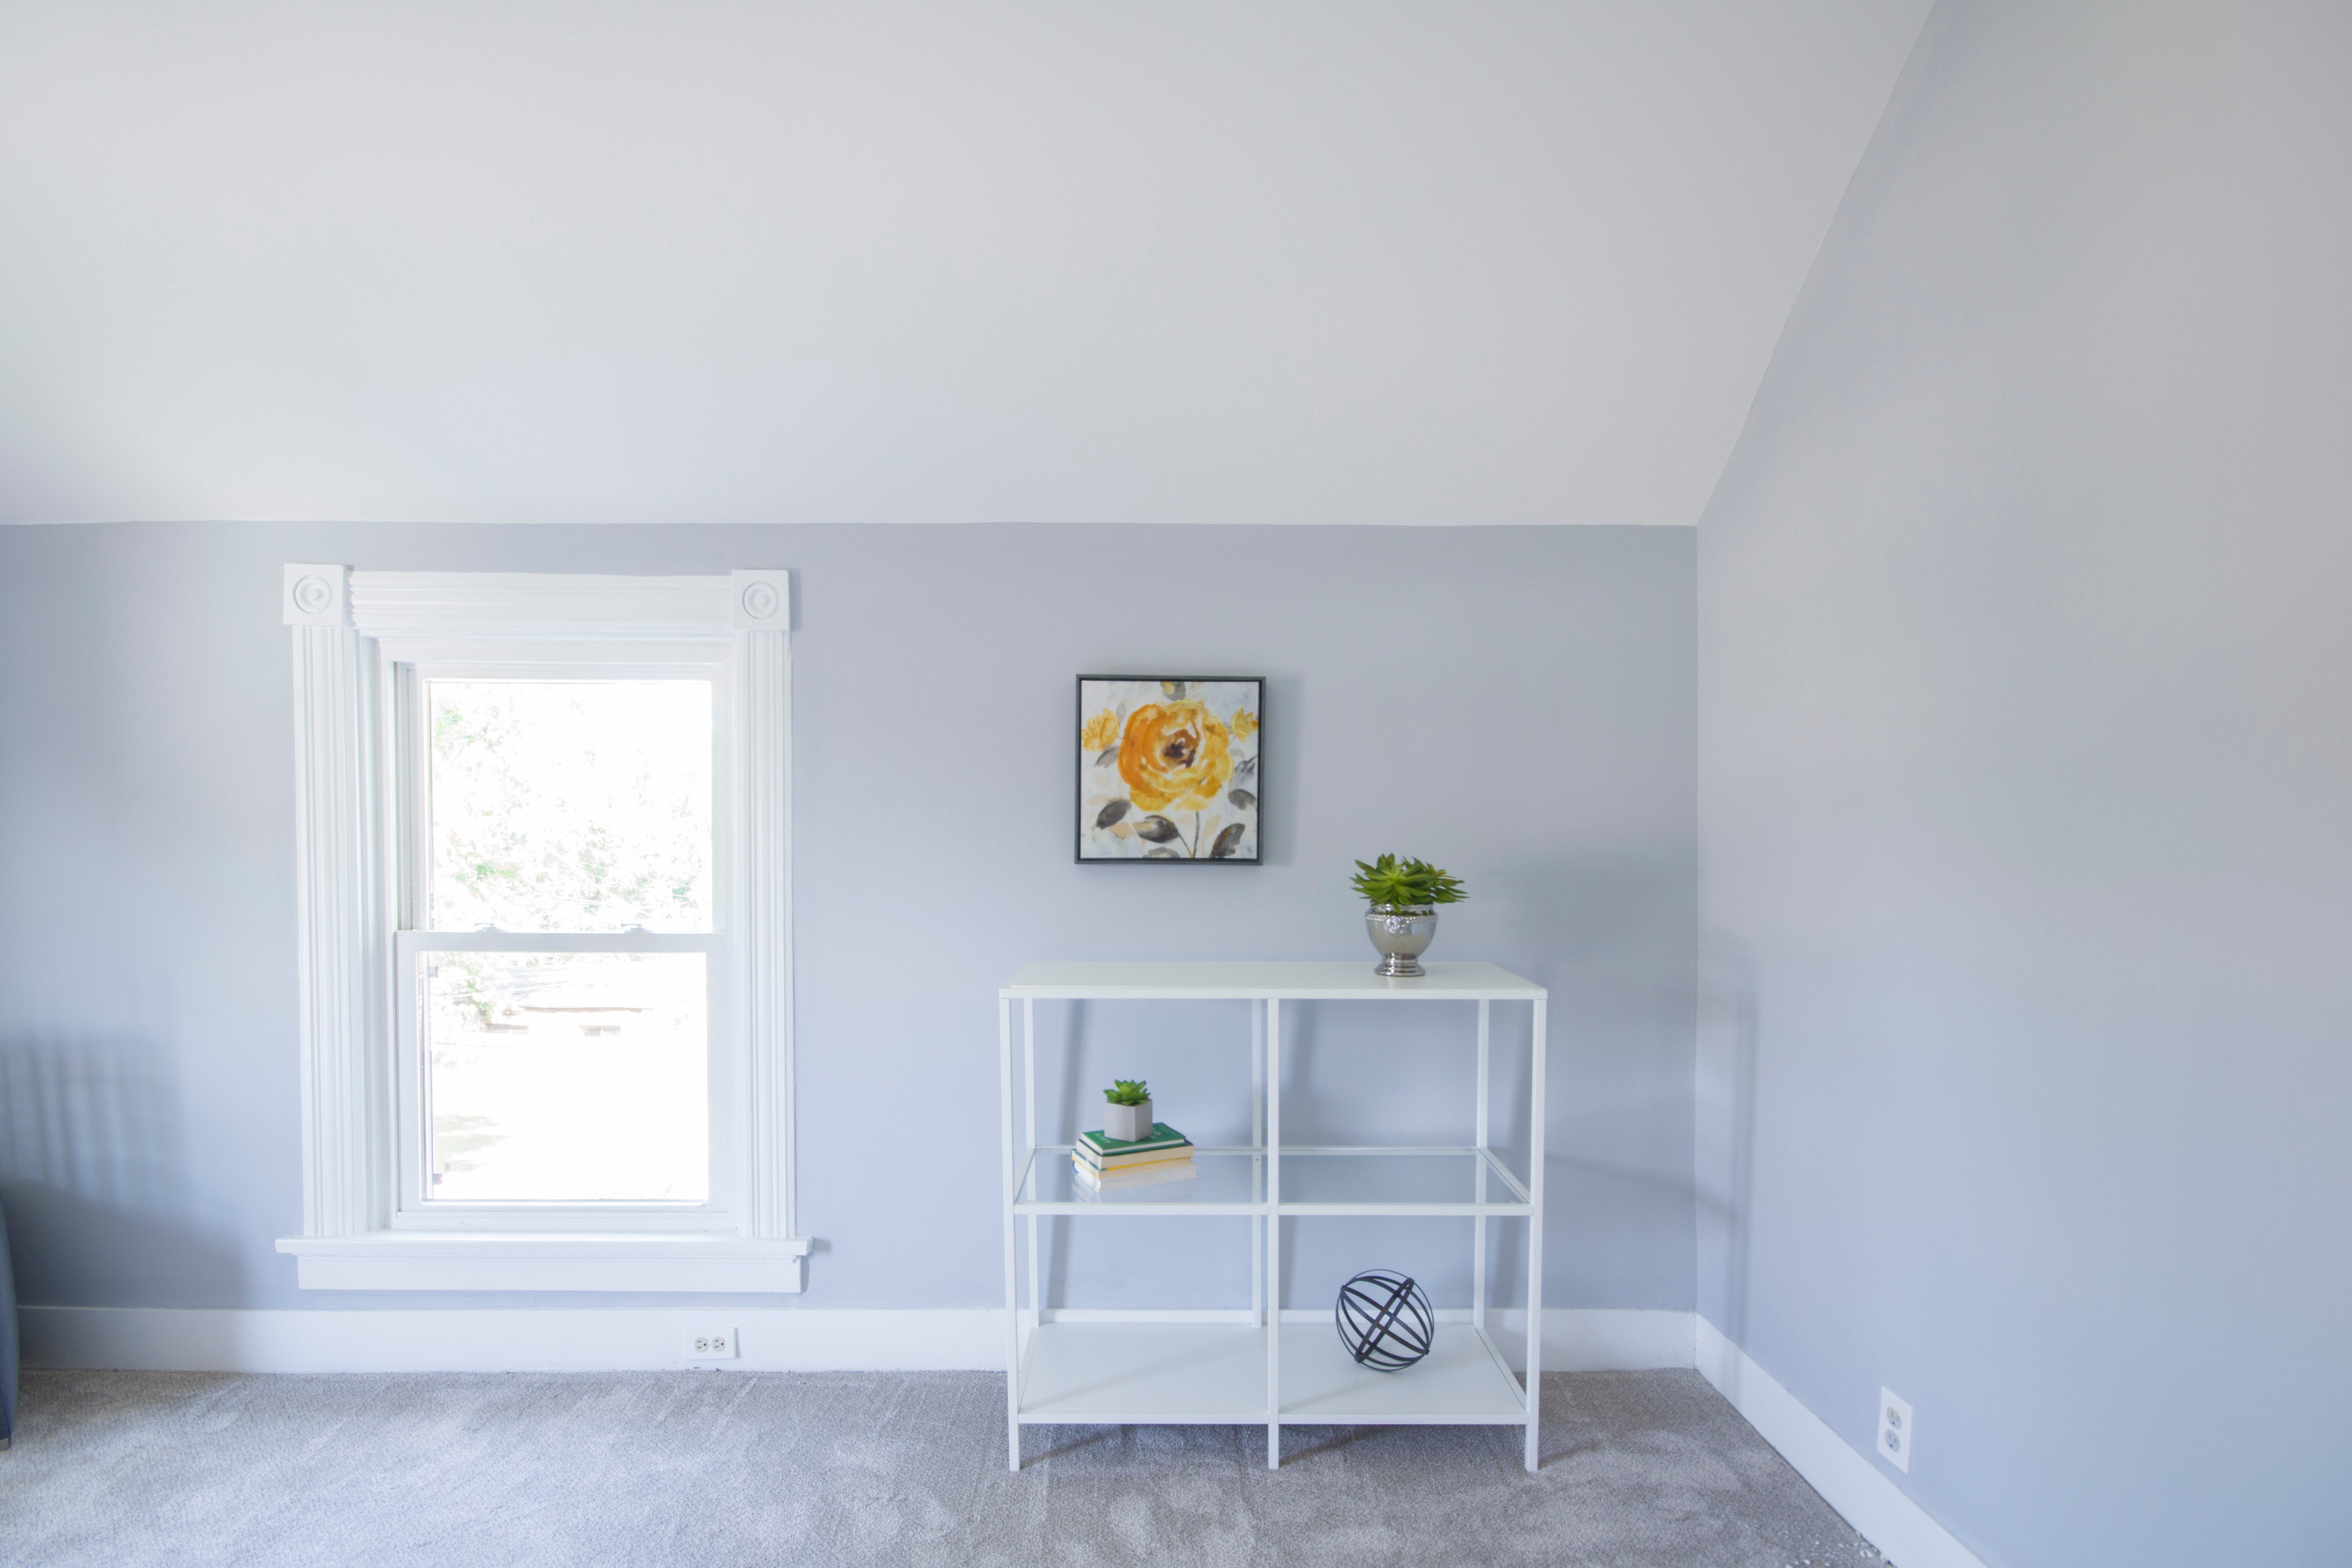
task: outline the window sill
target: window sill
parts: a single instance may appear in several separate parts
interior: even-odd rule
[[[806,1238],[748,1238],[733,1235],[659,1234],[435,1233],[377,1231],[355,1236],[280,1238],[277,1249],[297,1258],[299,1286],[306,1289],[798,1293],[803,1289],[802,1260],[811,1248]]]

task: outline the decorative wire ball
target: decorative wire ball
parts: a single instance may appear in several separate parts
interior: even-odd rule
[[[1428,1353],[1433,1339],[1433,1312],[1425,1295],[1412,1278],[1392,1270],[1372,1269],[1356,1275],[1340,1289],[1336,1306],[1336,1321],[1340,1340],[1355,1363],[1377,1370],[1392,1372],[1411,1366]]]

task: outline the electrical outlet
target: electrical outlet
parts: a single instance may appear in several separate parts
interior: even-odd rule
[[[1915,1438],[1913,1412],[1909,1404],[1883,1387],[1880,1395],[1876,1447],[1879,1456],[1907,1475]]]
[[[685,1359],[691,1361],[715,1361],[738,1359],[739,1350],[736,1331],[730,1329],[689,1330],[685,1338]]]

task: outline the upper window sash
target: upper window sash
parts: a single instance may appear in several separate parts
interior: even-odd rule
[[[538,647],[522,658],[500,659],[480,645],[379,644],[381,684],[393,697],[384,706],[384,732],[380,752],[387,761],[384,788],[394,807],[395,926],[401,931],[479,929],[446,923],[433,910],[434,843],[431,715],[427,710],[426,688],[436,680],[525,681],[683,680],[708,683],[711,695],[711,864],[707,930],[726,931],[734,889],[733,839],[734,739],[739,718],[727,646],[679,642],[634,651],[627,660],[612,659],[612,648],[587,645],[565,648],[561,659]],[[617,923],[586,929],[625,929],[628,921]]]

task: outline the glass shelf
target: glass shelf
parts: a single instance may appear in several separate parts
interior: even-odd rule
[[[1261,1152],[1249,1150],[1195,1149],[1197,1175],[1190,1180],[1097,1194],[1083,1185],[1072,1166],[1067,1146],[1042,1146],[1034,1150],[1027,1175],[1017,1194],[1017,1212],[1169,1211],[1196,1213],[1255,1213],[1263,1210],[1265,1160]]]
[[[1281,1154],[1282,1213],[1525,1215],[1528,1207],[1523,1188],[1500,1163],[1475,1149],[1285,1149]],[[1265,1212],[1268,1158],[1259,1149],[1201,1149],[1194,1152],[1198,1174],[1191,1180],[1096,1194],[1084,1186],[1072,1168],[1066,1146],[1042,1146],[1034,1151],[1016,1197],[1016,1213],[1254,1214]],[[1482,1160],[1487,1173],[1483,1202],[1476,1185]]]
[[[1434,1205],[1523,1213],[1528,1205],[1521,1187],[1491,1155],[1484,1157],[1486,1177],[1483,1199],[1476,1184],[1483,1156],[1475,1149],[1381,1150],[1284,1148],[1280,1160],[1280,1200],[1284,1211],[1369,1205],[1422,1210]]]
[[[1266,1418],[1267,1333],[1262,1325],[1138,1322],[1043,1323],[1032,1334],[1017,1419],[1024,1424],[1170,1423],[1255,1424]],[[1377,1372],[1354,1363],[1326,1321],[1280,1324],[1282,1420],[1297,1423],[1520,1424],[1528,1417],[1523,1388],[1488,1337],[1470,1323],[1440,1323],[1428,1356],[1404,1375]]]

